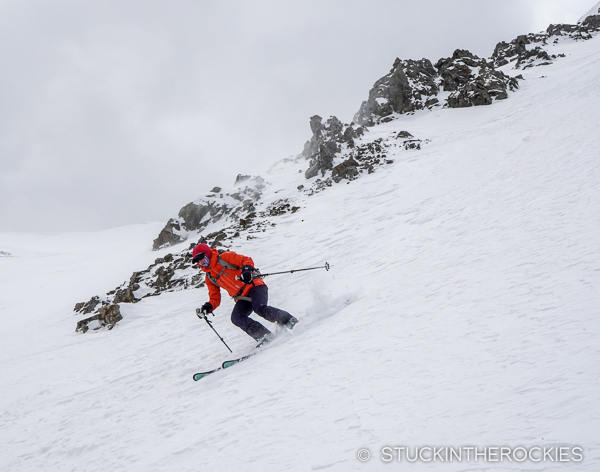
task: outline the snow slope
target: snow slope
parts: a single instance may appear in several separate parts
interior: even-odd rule
[[[588,16],[596,15],[600,14],[600,1],[586,13],[578,20],[578,24],[584,21]]]
[[[47,236],[0,234],[0,260],[0,376],[0,471],[339,471],[400,469],[460,471],[489,470],[598,470],[600,450],[600,351],[599,346],[600,256],[599,132],[600,37],[581,43],[561,42],[554,48],[568,56],[552,65],[525,70],[520,91],[491,106],[418,113],[371,129],[364,142],[405,130],[432,141],[418,151],[395,150],[394,163],[348,184],[343,182],[311,197],[298,191],[306,161],[283,160],[272,168],[264,198],[292,197],[303,209],[280,217],[277,226],[233,249],[252,256],[263,272],[331,263],[333,269],[268,278],[272,304],[288,310],[302,320],[295,329],[246,362],[195,383],[190,375],[216,366],[230,355],[212,332],[196,318],[193,310],[207,299],[204,289],[170,293],[121,307],[124,318],[113,330],[74,334],[73,303],[110,289],[167,251],[150,252],[151,243],[162,224],[129,227],[95,233]],[[583,447],[583,462],[381,462],[383,446],[428,446]],[[252,340],[228,321],[232,303],[225,299],[213,324],[238,355],[252,351]],[[366,463],[356,459],[360,448],[369,448],[373,457]]]

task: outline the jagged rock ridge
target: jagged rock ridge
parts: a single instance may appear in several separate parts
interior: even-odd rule
[[[342,125],[339,119],[333,115],[324,125],[320,116],[311,117],[310,126],[314,136],[306,143],[302,156],[310,161],[305,176],[309,180],[321,173],[322,177],[331,172],[331,178],[338,176],[349,179],[355,178],[358,174],[350,169],[356,159],[346,161],[343,172],[334,171],[334,162],[344,156],[348,156],[347,149],[353,147],[352,136],[356,133],[364,134],[372,126],[390,121],[404,114],[438,107],[459,108],[492,104],[494,100],[508,99],[508,92],[515,91],[522,76],[511,77],[505,72],[509,63],[514,63],[513,69],[525,69],[530,67],[547,65],[563,55],[555,55],[548,52],[548,44],[552,40],[554,44],[565,38],[578,41],[590,39],[593,33],[600,30],[600,15],[590,15],[577,25],[550,25],[545,33],[522,35],[509,42],[498,42],[490,59],[482,59],[466,50],[456,49],[451,57],[439,59],[434,66],[428,59],[414,60],[401,60],[397,58],[388,74],[376,81],[369,93],[368,99],[362,103],[350,124]],[[323,188],[323,181],[317,181],[313,189]],[[440,100],[443,92],[449,92],[444,100]]]

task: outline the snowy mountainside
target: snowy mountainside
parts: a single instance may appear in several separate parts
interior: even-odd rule
[[[578,21],[578,23],[581,23],[585,21],[588,17],[593,16],[600,15],[600,2],[598,2],[598,3],[582,16]]]
[[[519,91],[492,105],[452,109],[439,107],[377,123],[352,141],[380,166],[334,182],[332,169],[306,180],[307,156],[281,161],[265,176],[256,220],[270,222],[262,230],[221,241],[234,250],[251,255],[262,270],[292,269],[329,262],[333,269],[268,278],[271,302],[300,318],[298,326],[248,361],[195,383],[191,373],[216,366],[230,355],[212,332],[194,316],[194,309],[206,300],[205,288],[171,291],[120,306],[124,318],[112,331],[92,330],[83,337],[73,332],[72,301],[114,287],[113,283],[159,259],[189,252],[190,240],[153,252],[149,246],[162,224],[52,237],[0,234],[0,250],[11,255],[0,259],[1,359],[0,415],[1,469],[6,471],[57,470],[102,471],[379,470],[399,466],[416,470],[598,470],[600,451],[598,317],[600,274],[600,168],[597,124],[600,120],[600,37],[582,41],[564,35],[542,46],[563,57],[543,67],[522,68]],[[583,447],[583,462],[451,462],[383,463],[379,455],[383,446]],[[238,356],[253,351],[253,341],[228,321],[233,303],[226,299],[212,322]],[[291,210],[273,216],[259,213],[281,199],[289,199]],[[207,224],[201,235],[216,233],[238,222],[225,220]],[[353,149],[340,147],[331,166],[347,161]],[[359,462],[357,452],[365,447],[372,452],[369,462]],[[403,144],[413,138],[421,140],[420,150]]]
[[[464,108],[491,104],[508,98],[508,93],[517,90],[524,75],[514,76],[515,71],[549,65],[566,55],[560,52],[560,44],[589,40],[600,28],[600,24],[593,15],[582,25],[550,25],[545,32],[519,36],[508,43],[500,41],[489,59],[482,59],[465,50],[457,49],[450,58],[441,58],[433,65],[427,58],[417,61],[396,59],[390,73],[375,82],[367,101],[363,102],[352,123],[344,124],[335,115],[324,121],[318,114],[310,118],[311,138],[298,158],[308,161],[308,168],[304,170],[305,181],[294,182],[272,194],[272,184],[283,182],[281,174],[276,176],[277,180],[270,182],[263,178],[239,175],[232,188],[217,187],[181,208],[176,219],[171,217],[152,245],[155,250],[180,244],[191,239],[187,246],[179,246],[176,251],[133,273],[128,279],[105,295],[95,295],[89,301],[75,304],[75,312],[91,316],[78,322],[77,330],[83,332],[105,326],[110,328],[121,319],[118,303],[136,303],[145,298],[167,292],[204,287],[203,275],[191,262],[191,250],[199,241],[225,250],[237,240],[246,240],[275,226],[281,214],[298,212],[303,206],[299,193],[289,190],[295,187],[305,196],[311,196],[343,181],[351,181],[393,163],[388,151],[400,147],[407,151],[419,150],[431,140],[402,130],[374,138],[367,135],[373,126],[399,119],[402,115],[435,110],[439,108]],[[105,314],[103,310],[115,310],[115,316]]]

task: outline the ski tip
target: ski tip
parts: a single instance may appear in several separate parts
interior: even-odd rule
[[[237,359],[230,360],[223,362],[222,367],[224,369],[225,369],[232,366],[249,358],[252,355],[248,355]]]
[[[193,380],[196,381],[197,381],[209,375],[210,374],[215,372],[221,369],[217,369],[209,372],[197,373],[193,375]]]

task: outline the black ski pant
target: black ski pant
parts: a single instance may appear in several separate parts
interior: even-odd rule
[[[271,332],[261,324],[249,317],[253,311],[266,320],[282,325],[286,324],[291,318],[290,314],[280,309],[273,307],[267,305],[268,301],[268,289],[266,285],[260,285],[251,289],[247,295],[252,301],[240,300],[236,302],[231,315],[231,319],[232,323],[240,328],[257,341],[265,335]]]

